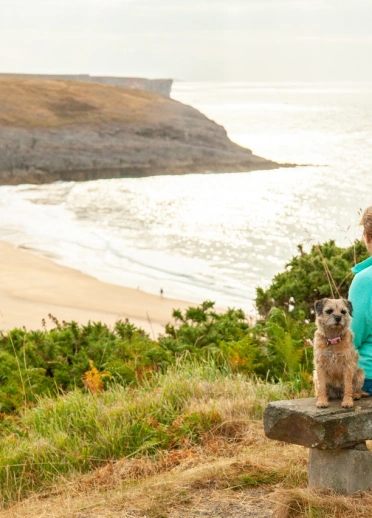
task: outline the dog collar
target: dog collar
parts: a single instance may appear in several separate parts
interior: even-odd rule
[[[330,345],[334,345],[340,342],[341,342],[341,336],[337,336],[339,337],[331,338],[327,338],[326,342],[328,346]]]

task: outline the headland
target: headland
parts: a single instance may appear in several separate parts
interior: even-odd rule
[[[236,172],[278,168],[281,164],[253,155],[251,150],[241,147],[229,139],[224,128],[193,108],[154,92],[91,82],[13,77],[0,77],[0,184],[49,183],[57,181],[76,181],[113,178],[217,172]]]

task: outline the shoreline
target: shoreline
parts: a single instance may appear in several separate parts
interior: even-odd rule
[[[0,273],[0,331],[8,331],[16,327],[31,330],[42,329],[42,319],[46,321],[48,330],[54,325],[48,317],[49,313],[61,321],[75,321],[80,324],[87,324],[89,320],[104,323],[111,327],[120,319],[125,319],[144,330],[155,340],[164,330],[165,325],[172,320],[172,309],[184,309],[197,304],[146,293],[142,291],[106,283],[73,269],[56,264],[51,260],[31,253],[0,240],[0,254],[2,262]]]
[[[220,161],[218,165],[209,162],[204,165],[196,167],[192,165],[178,166],[158,166],[144,167],[130,166],[126,168],[114,168],[106,169],[102,167],[98,169],[75,170],[61,171],[43,170],[36,168],[31,168],[24,170],[19,168],[12,171],[0,171],[0,186],[37,185],[51,184],[57,182],[85,182],[99,180],[146,178],[156,176],[172,176],[220,174],[248,173],[250,172],[274,170],[284,168],[294,168],[299,167],[299,164],[285,163],[278,163],[267,159],[263,159],[267,162],[261,162],[246,164],[225,165]],[[302,166],[307,166],[312,164],[305,164]]]

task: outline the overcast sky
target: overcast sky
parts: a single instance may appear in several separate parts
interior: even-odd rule
[[[96,75],[114,75],[148,77],[167,77],[189,81],[372,81],[372,0],[107,0],[0,0],[0,71],[38,73],[88,73]]]

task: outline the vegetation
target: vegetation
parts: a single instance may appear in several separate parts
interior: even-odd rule
[[[76,81],[29,78],[0,77],[0,125],[31,128],[56,128],[76,123],[85,125],[90,124],[123,122],[127,123],[162,122],[166,117],[161,108],[171,103],[166,98],[149,91],[116,87],[95,83],[89,83]],[[38,144],[34,141],[33,146]]]
[[[349,287],[352,279],[351,266],[366,259],[369,255],[364,244],[357,239],[351,246],[344,248],[338,247],[332,240],[321,245],[313,245],[309,253],[305,252],[302,245],[298,246],[299,254],[293,257],[286,265],[285,271],[276,275],[268,289],[257,288],[256,305],[259,312],[265,318],[273,307],[280,308],[287,312],[291,311],[292,317],[296,319],[314,319],[313,307],[316,300],[326,297],[336,298],[341,297],[347,298]]]
[[[362,518],[369,518],[371,513],[372,495],[369,491],[363,494],[359,493],[345,497],[328,491],[311,491],[304,488],[292,488],[281,492],[278,496],[278,500],[276,508],[273,514],[273,518],[338,518],[351,518],[355,517]]]
[[[208,435],[233,440],[248,426],[251,419],[261,419],[266,404],[271,401],[296,396],[290,384],[273,384],[257,380],[248,380],[242,375],[220,370],[211,362],[183,361],[177,365],[171,366],[165,374],[157,373],[152,375],[151,380],[143,378],[136,388],[126,387],[116,384],[98,396],[86,394],[76,389],[59,398],[45,397],[39,400],[37,405],[24,411],[17,417],[3,417],[0,439],[0,492],[4,500],[12,500],[33,490],[49,487],[59,477],[79,473],[83,473],[117,459],[142,455],[152,455],[155,460],[162,450],[176,450],[193,447]]]
[[[286,271],[276,276],[267,291],[258,288],[256,302],[262,316],[255,321],[248,319],[241,309],[229,309],[223,313],[216,313],[213,302],[206,301],[197,307],[173,311],[174,323],[166,326],[165,333],[156,341],[127,321],[118,321],[113,329],[99,322],[81,326],[74,322],[60,322],[52,316],[53,328],[34,331],[16,329],[0,335],[0,492],[3,504],[21,500],[32,492],[49,490],[59,480],[72,481],[95,469],[95,485],[102,475],[116,485],[126,481],[126,492],[134,484],[142,499],[146,515],[156,517],[167,516],[167,509],[176,503],[191,501],[194,487],[205,487],[207,479],[223,490],[238,491],[248,487],[278,487],[286,490],[278,498],[277,516],[327,516],[338,516],[338,500],[312,499],[306,492],[306,455],[300,447],[286,446],[286,454],[271,441],[266,440],[255,424],[269,401],[311,395],[312,352],[311,341],[314,330],[311,311],[315,298],[327,296],[346,296],[351,279],[349,269],[354,262],[365,258],[360,241],[345,250],[330,242],[314,247],[307,253],[299,246],[299,254],[288,263]],[[180,463],[191,463],[198,466],[198,476],[184,469],[190,488],[188,496],[164,476],[164,490],[157,493],[157,507],[151,506],[145,493],[152,493],[150,476],[168,471]],[[237,447],[250,458],[242,462],[237,460]],[[212,468],[203,467],[207,450]],[[288,465],[288,451],[293,452],[293,463]],[[170,499],[169,487],[173,487],[176,499]],[[343,506],[346,517],[350,508]]]
[[[306,341],[312,335],[312,326],[296,322],[282,310],[274,309],[265,322],[250,326],[243,312],[239,310],[230,309],[225,313],[219,314],[214,311],[212,302],[207,301],[198,307],[189,309],[184,313],[175,309],[173,315],[180,326],[168,325],[165,334],[157,342],[128,322],[118,321],[113,330],[101,323],[92,323],[82,326],[74,322],[59,322],[52,316],[55,325],[52,330],[27,331],[23,329],[15,329],[0,337],[0,356],[2,367],[0,378],[0,412],[11,413],[25,405],[34,404],[41,395],[55,396],[85,386],[92,392],[99,392],[110,384],[118,383],[124,386],[136,386],[144,378],[150,379],[153,373],[164,372],[182,356],[187,355],[198,361],[211,361],[222,372],[227,367],[233,371],[276,381],[297,380],[298,388],[310,388],[308,374],[311,370],[311,348]]]

